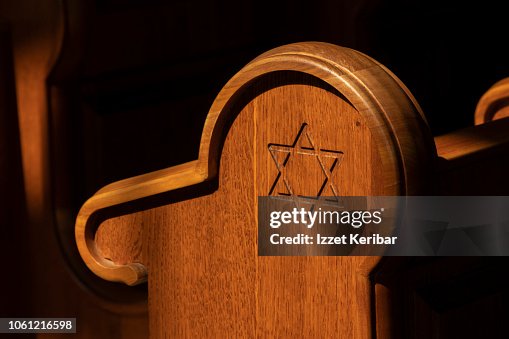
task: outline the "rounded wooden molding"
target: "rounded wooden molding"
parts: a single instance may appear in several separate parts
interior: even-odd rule
[[[432,164],[437,155],[432,135],[419,105],[411,93],[393,73],[373,59],[355,50],[326,43],[312,42],[286,45],[269,51],[261,55],[248,64],[225,85],[212,105],[206,120],[198,159],[209,159],[199,163],[200,171],[214,177],[218,168],[220,141],[228,131],[224,127],[229,118],[228,107],[242,91],[243,87],[262,75],[278,71],[295,71],[309,74],[329,84],[342,94],[368,122],[370,128],[382,150],[381,154],[389,156],[388,162],[399,162],[399,166],[393,166],[394,173],[401,171],[401,176],[396,175],[399,187],[393,194],[410,195],[422,194],[429,189],[429,181],[423,179],[428,178]],[[388,179],[386,185],[395,185],[395,182]]]
[[[212,105],[206,120],[202,135],[198,159],[188,163],[117,182],[103,188],[83,205],[76,222],[76,239],[81,256],[89,268],[96,274],[106,280],[123,282],[131,286],[146,281],[148,273],[142,262],[125,265],[118,265],[102,257],[97,249],[94,238],[101,212],[107,208],[157,194],[193,185],[215,178],[218,174],[222,143],[229,129],[229,123],[237,112],[230,109],[252,81],[270,73],[281,71],[290,71],[306,73],[328,83],[347,99],[364,118],[371,132],[380,155],[383,178],[384,195],[423,195],[429,192],[431,169],[436,158],[436,151],[432,136],[421,110],[415,99],[398,78],[378,62],[357,51],[325,43],[308,42],[287,45],[269,51],[256,58],[235,75],[223,88]],[[368,258],[359,273],[367,275],[378,262],[377,258]]]
[[[112,261],[101,256],[96,246],[95,239],[95,232],[98,226],[101,212],[110,207],[119,205],[149,196],[193,185],[204,181],[206,177],[197,172],[197,160],[184,164],[119,181],[106,186],[100,190],[83,205],[76,220],[75,233],[77,245],[81,256],[88,267],[97,275],[106,280],[116,282],[122,282],[128,285],[136,285],[147,281],[147,271],[143,263],[132,263],[125,265],[117,265]]]
[[[496,83],[482,96],[477,105],[475,112],[475,125],[479,125],[488,122],[509,116],[509,78],[505,78]]]

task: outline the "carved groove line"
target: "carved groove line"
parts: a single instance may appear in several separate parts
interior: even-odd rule
[[[314,156],[316,159],[325,178],[316,196],[320,197],[328,185],[332,192],[334,201],[338,201],[339,193],[332,179],[332,174],[340,164],[344,154],[342,151],[329,150],[316,147],[311,134],[307,123],[303,123],[294,141],[291,145],[277,144],[272,143],[268,145],[269,152],[276,166],[278,173],[269,191],[269,196],[290,196],[294,199],[300,198],[305,196],[295,192],[287,175],[286,166],[291,158],[299,155]],[[279,180],[282,180],[288,192],[289,193],[276,192],[276,188]],[[325,165],[323,158],[333,158],[330,168]],[[277,152],[286,153],[282,162],[277,158]],[[311,147],[303,146],[301,139],[304,137]]]

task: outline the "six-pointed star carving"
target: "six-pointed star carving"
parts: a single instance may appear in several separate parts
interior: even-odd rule
[[[339,165],[343,156],[343,152],[317,148],[310,133],[308,124],[304,123],[301,127],[292,145],[272,144],[268,144],[269,151],[276,165],[278,172],[276,178],[269,191],[269,196],[290,196],[295,200],[305,198],[317,200],[328,188],[331,196],[326,198],[327,202],[339,203],[339,194],[337,189],[332,180],[332,174]],[[305,195],[300,192],[295,192],[294,188],[287,174],[287,166],[291,157],[308,156],[315,157],[324,178],[323,182],[316,193],[316,196],[312,197],[309,194]],[[276,190],[281,180],[287,192],[284,193]]]

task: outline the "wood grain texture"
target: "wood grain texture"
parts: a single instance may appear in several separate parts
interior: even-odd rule
[[[5,276],[0,281],[0,317],[29,316],[31,312],[31,302],[30,283],[33,279],[30,256],[30,247],[27,241],[29,235],[26,218],[25,193],[21,155],[15,91],[14,68],[12,54],[12,44],[9,27],[0,23],[0,257],[9,258],[16,252],[16,260],[5,260],[4,267]],[[7,278],[7,276],[16,278]]]
[[[325,89],[308,85],[294,85],[276,86],[282,81],[271,76],[263,82],[275,85],[275,89],[266,89],[243,109],[231,128],[222,152],[218,191],[213,194],[106,221],[101,227],[125,229],[141,221],[145,223],[143,243],[150,244],[149,256],[144,261],[151,273],[149,284],[152,337],[187,336],[220,336],[226,333],[235,337],[270,337],[306,335],[312,337],[336,336],[340,333],[368,338],[370,331],[370,289],[364,257],[348,258],[277,258],[257,256],[256,200],[258,195],[266,195],[277,172],[267,146],[272,141],[284,142],[289,137],[291,142],[304,121],[315,127],[313,137],[322,148],[342,146],[346,148],[360,142],[364,148],[346,155],[345,163],[333,178],[344,195],[382,193],[384,189],[380,184],[381,172],[370,170],[379,159],[362,118],[350,104]],[[314,168],[310,169],[303,166],[293,177],[296,187],[309,188],[321,173]],[[355,183],[349,182],[348,177],[356,177]]]
[[[356,51],[322,43],[304,43],[284,46],[266,53],[255,59],[229,81],[218,95],[211,108],[204,127],[198,160],[183,167],[172,168],[126,180],[101,190],[83,206],[76,224],[76,237],[80,253],[89,267],[97,274],[105,279],[135,284],[145,281],[147,270],[140,262],[123,265],[119,265],[103,257],[98,253],[94,239],[94,229],[98,226],[93,217],[106,208],[149,196],[203,182],[217,177],[222,143],[228,131],[227,125],[239,113],[231,108],[242,99],[244,89],[255,79],[272,72],[301,72],[322,80],[342,95],[359,114],[376,147],[371,150],[379,156],[379,167],[383,174],[379,182],[385,194],[413,194],[426,191],[429,180],[429,170],[436,151],[421,110],[407,89],[401,86],[401,82],[385,68],[373,60]]]
[[[505,78],[496,83],[482,96],[477,105],[475,112],[475,125],[479,125],[491,121],[503,118],[509,116],[509,78]]]
[[[311,137],[314,148],[341,152],[342,160],[331,178],[340,195],[393,195],[422,193],[430,179],[428,170],[435,153],[434,145],[421,111],[412,96],[396,77],[375,61],[355,51],[320,43],[305,43],[285,46],[262,55],[249,64],[228,82],[215,100],[205,124],[198,161],[115,183],[101,190],[83,206],[76,224],[76,236],[82,257],[94,272],[105,279],[135,284],[146,278],[149,271],[149,304],[151,336],[157,338],[176,336],[248,336],[370,337],[373,333],[372,287],[367,277],[380,258],[370,257],[257,257],[257,196],[268,195],[278,171],[269,149],[270,144],[291,145],[304,125]],[[171,200],[167,205],[108,219],[107,209],[166,191],[184,189],[187,185],[193,194]],[[287,175],[298,194],[312,194],[324,175],[308,157],[288,167]],[[217,182],[216,190],[204,192],[200,185],[206,181]],[[94,214],[106,216],[94,219]]]
[[[466,128],[445,135],[439,136],[434,139],[436,144],[439,157],[450,162],[457,163],[461,161],[475,161],[480,157],[485,157],[490,155],[494,152],[499,152],[507,149],[509,141],[509,119],[500,119],[502,120],[489,122],[481,125]]]

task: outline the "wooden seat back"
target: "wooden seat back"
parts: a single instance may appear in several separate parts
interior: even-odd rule
[[[383,312],[376,310],[380,303],[370,276],[381,257],[262,257],[257,255],[257,205],[259,196],[379,196],[432,194],[437,172],[437,151],[423,114],[415,99],[397,77],[376,61],[357,51],[323,43],[301,43],[280,47],[261,55],[246,66],[225,85],[213,103],[204,126],[198,159],[185,164],[117,182],[103,188],[87,201],[81,210],[76,223],[76,237],[81,256],[92,271],[104,279],[134,285],[148,280],[151,337],[158,338],[180,335],[191,337],[215,337],[227,333],[233,337],[331,337],[366,338],[373,334]]]

